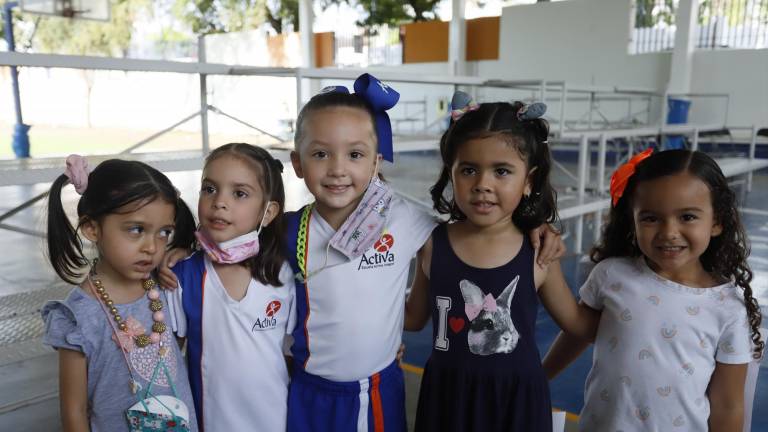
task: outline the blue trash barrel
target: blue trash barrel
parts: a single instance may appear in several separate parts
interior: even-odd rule
[[[668,107],[667,124],[682,124],[687,123],[691,101],[682,99],[668,98]],[[683,136],[667,136],[665,146],[666,149],[680,149],[685,148],[685,140]]]

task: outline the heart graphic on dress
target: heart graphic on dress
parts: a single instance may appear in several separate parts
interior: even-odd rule
[[[450,318],[449,319],[449,325],[451,329],[454,333],[458,333],[459,332],[464,328],[465,324],[465,320],[461,317],[452,317]]]

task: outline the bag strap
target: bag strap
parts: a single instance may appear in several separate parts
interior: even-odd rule
[[[144,397],[139,400],[146,412],[149,412],[149,408],[144,400],[152,398],[166,409],[172,416],[177,417],[176,413],[153,394],[151,392],[152,385],[156,380],[158,372],[161,366],[165,374],[174,397],[179,398],[164,359],[161,357],[156,364],[151,378],[145,391]]]
[[[148,384],[144,397],[155,397],[151,392],[152,386],[156,380],[158,372],[161,367],[165,375],[170,387],[174,397],[178,397],[176,389],[169,372],[166,364],[164,358],[160,357],[154,369],[151,379]]]

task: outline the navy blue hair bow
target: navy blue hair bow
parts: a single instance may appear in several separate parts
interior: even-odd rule
[[[399,93],[370,74],[366,73],[359,76],[355,81],[353,86],[355,94],[363,98],[370,106],[373,111],[377,136],[379,151],[385,160],[393,162],[393,146],[391,122],[386,111],[395,106],[399,99],[400,95]],[[343,86],[330,86],[323,89],[320,93],[336,92],[349,93],[349,90]]]

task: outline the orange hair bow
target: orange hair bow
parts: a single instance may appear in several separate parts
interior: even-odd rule
[[[637,165],[645,159],[649,157],[653,152],[653,148],[649,148],[644,151],[632,157],[629,161],[618,168],[611,176],[610,188],[610,192],[612,199],[612,204],[614,207],[622,196],[630,178],[634,175]]]

